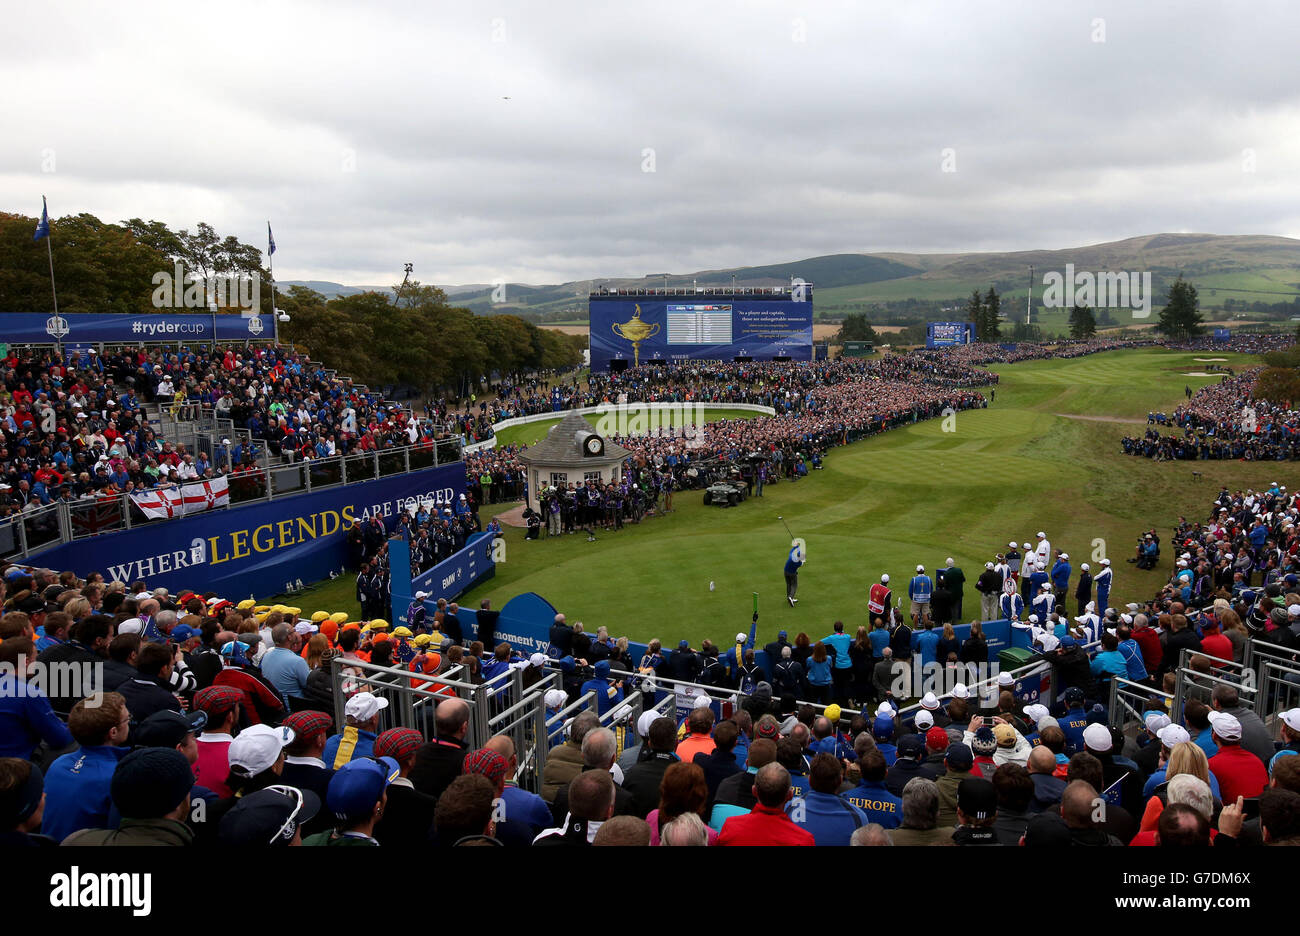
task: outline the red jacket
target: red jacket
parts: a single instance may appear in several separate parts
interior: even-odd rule
[[[240,690],[244,697],[242,710],[251,724],[259,724],[265,719],[279,722],[279,716],[283,715],[285,706],[279,695],[254,675],[238,667],[229,667],[222,670],[215,678],[213,684],[229,686]]]
[[[758,802],[751,813],[730,817],[725,821],[717,844],[723,846],[815,846],[815,839],[811,833],[795,824],[785,812],[783,807],[769,808]]]
[[[1219,782],[1222,802],[1226,805],[1234,804],[1239,795],[1248,798],[1257,797],[1269,783],[1268,772],[1262,761],[1248,750],[1237,744],[1220,746],[1217,754],[1209,760],[1209,768]]]
[[[1148,627],[1133,632],[1132,637],[1139,645],[1147,671],[1151,674],[1155,674],[1158,670],[1163,659],[1164,650],[1158,634],[1154,628]]]

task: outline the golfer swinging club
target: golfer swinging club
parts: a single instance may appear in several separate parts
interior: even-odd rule
[[[801,540],[794,540],[788,554],[784,569],[787,589],[787,599],[791,607],[795,606],[798,600],[796,596],[798,581],[798,571],[806,560],[806,550]]]

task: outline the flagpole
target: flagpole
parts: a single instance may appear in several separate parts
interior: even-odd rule
[[[273,262],[274,244],[269,219],[268,221],[268,270],[271,282],[271,296],[273,325],[276,345],[279,346],[279,324],[275,301],[275,283],[273,269]]]
[[[58,316],[57,297],[57,292],[55,284],[53,263],[52,256],[52,234],[48,229],[47,223],[47,231],[45,239],[47,240],[47,252],[49,263],[54,310],[54,314],[57,319]],[[56,328],[56,351],[62,358],[61,340],[60,329]],[[43,209],[48,219],[48,213],[47,204],[43,195]]]

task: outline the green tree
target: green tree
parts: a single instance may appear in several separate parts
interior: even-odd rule
[[[1081,306],[1076,303],[1071,310],[1069,317],[1069,328],[1071,336],[1076,339],[1082,339],[1094,336],[1097,330],[1097,322],[1091,309],[1087,306]]]
[[[965,312],[967,321],[974,325],[977,340],[983,340],[984,336],[985,323],[984,302],[977,288],[965,305]]]
[[[843,318],[840,328],[831,341],[835,344],[842,344],[847,341],[869,341],[874,343],[878,342],[878,337],[868,320],[866,314],[862,312],[855,312],[847,315]]]
[[[1170,287],[1166,304],[1160,314],[1156,330],[1172,338],[1180,340],[1197,337],[1204,332],[1203,319],[1199,311],[1199,302],[1196,288],[1190,283],[1185,281],[1180,275]]]
[[[978,339],[982,341],[992,341],[1001,337],[1000,328],[1000,298],[991,285],[983,301],[983,330]]]

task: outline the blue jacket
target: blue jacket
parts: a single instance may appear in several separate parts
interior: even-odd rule
[[[614,706],[623,701],[623,691],[620,687],[611,695],[611,685],[606,679],[594,678],[583,683],[580,690],[580,695],[584,695],[590,691],[596,692],[597,708],[597,714],[602,716]]]
[[[889,645],[890,641],[890,636],[889,631],[885,628],[873,630],[868,635],[872,650],[873,657],[877,659],[883,658],[883,649]]]
[[[55,714],[48,699],[41,690],[16,677],[12,672],[2,672],[0,676],[0,757],[14,757],[29,760],[41,741],[45,741],[51,749],[58,750],[71,746],[74,740],[66,727]]]
[[[1058,561],[1053,567],[1051,571],[1051,579],[1054,587],[1064,589],[1068,587],[1070,577],[1072,570],[1071,565],[1065,561]]]
[[[110,817],[113,807],[110,791],[111,780],[119,760],[130,751],[129,747],[104,746],[89,746],[61,756],[49,766],[45,776],[46,803],[41,832],[59,842],[74,832],[84,829],[106,829],[110,827]]]
[[[912,638],[912,650],[920,655],[922,665],[936,662],[936,648],[941,638],[941,632],[932,629],[915,631]]]
[[[809,683],[818,686],[829,685],[832,681],[830,657],[823,662],[819,663],[810,655],[805,662],[806,676]]]
[[[796,824],[813,834],[817,846],[847,846],[854,831],[869,822],[865,812],[836,795],[809,791],[801,798],[790,802],[786,808],[787,813]]]
[[[930,601],[933,593],[933,583],[929,576],[924,574],[918,574],[909,581],[908,594],[911,601],[923,603]]]
[[[797,547],[791,549],[784,567],[785,574],[790,575],[797,574],[803,563],[803,560],[796,560]]]
[[[353,760],[372,756],[376,735],[364,730],[356,729],[356,738],[350,757],[345,758],[341,763],[335,763],[344,734],[350,730],[346,727],[343,733],[333,735],[327,739],[321,758],[327,768],[336,769]]]
[[[1066,737],[1067,749],[1070,753],[1076,753],[1084,750],[1083,734],[1088,724],[1087,714],[1083,707],[1066,711],[1058,720],[1059,726]]]
[[[888,790],[884,783],[863,780],[853,790],[840,794],[842,798],[865,813],[869,822],[879,823],[885,829],[897,828],[902,822],[902,799]]]
[[[849,649],[853,642],[853,638],[844,633],[834,633],[822,639],[824,644],[835,648],[836,653],[834,663],[835,669],[849,669],[853,665],[850,658]]]
[[[1127,664],[1128,674],[1127,678],[1134,681],[1143,681],[1149,676],[1145,665],[1140,648],[1136,641],[1131,638],[1129,640],[1121,642],[1118,648],[1119,653],[1123,656]]]

